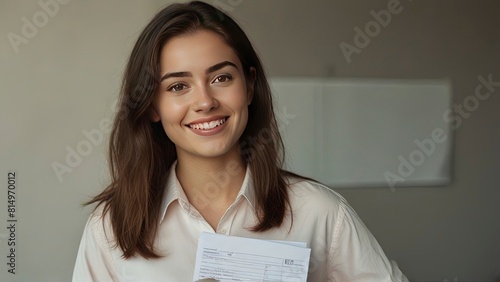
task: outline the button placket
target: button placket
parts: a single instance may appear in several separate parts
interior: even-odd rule
[[[222,217],[220,222],[219,223],[216,233],[225,235],[229,235],[231,229],[232,223],[236,215],[237,205],[239,201],[238,200],[230,206],[226,212]]]

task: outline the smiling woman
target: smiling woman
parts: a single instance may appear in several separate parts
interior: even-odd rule
[[[271,92],[261,63],[246,35],[230,17],[210,5],[196,1],[185,4],[172,4],[158,13],[140,35],[129,59],[123,81],[119,105],[120,111],[115,118],[109,144],[109,159],[111,182],[102,193],[86,204],[97,203],[96,208],[87,223],[80,246],[73,277],[73,281],[191,281],[193,277],[198,237],[204,232],[271,240],[304,241],[311,250],[308,281],[407,281],[395,263],[388,260],[376,240],[342,197],[325,186],[282,169],[284,156],[283,145],[274,116]]]

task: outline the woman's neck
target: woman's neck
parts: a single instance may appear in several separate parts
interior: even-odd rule
[[[177,177],[190,203],[200,212],[204,210],[214,212],[221,211],[225,211],[230,204],[233,203],[242,185],[246,171],[246,167],[240,154],[237,149],[235,149],[222,156],[211,158],[206,158],[179,152],[176,170]]]

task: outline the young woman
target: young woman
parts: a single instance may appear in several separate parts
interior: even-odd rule
[[[201,231],[252,238],[306,242],[311,251],[308,281],[407,281],[394,262],[389,261],[379,245],[356,214],[341,196],[318,183],[283,170],[283,146],[274,115],[271,93],[261,62],[244,32],[228,15],[207,4],[195,1],[187,4],[172,4],[158,13],[139,36],[125,71],[119,108],[110,138],[109,157],[111,184],[88,204],[98,204],[85,227],[73,276],[73,281],[192,281],[198,240]]]

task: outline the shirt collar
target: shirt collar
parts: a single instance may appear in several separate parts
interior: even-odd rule
[[[162,222],[165,216],[167,209],[170,204],[176,200],[180,202],[181,206],[185,206],[187,207],[191,206],[183,189],[176,175],[176,170],[177,160],[171,165],[164,193],[160,213],[160,223]],[[248,202],[255,212],[255,196],[251,170],[250,170],[249,166],[247,166],[244,180],[235,201],[236,202],[243,196]]]

